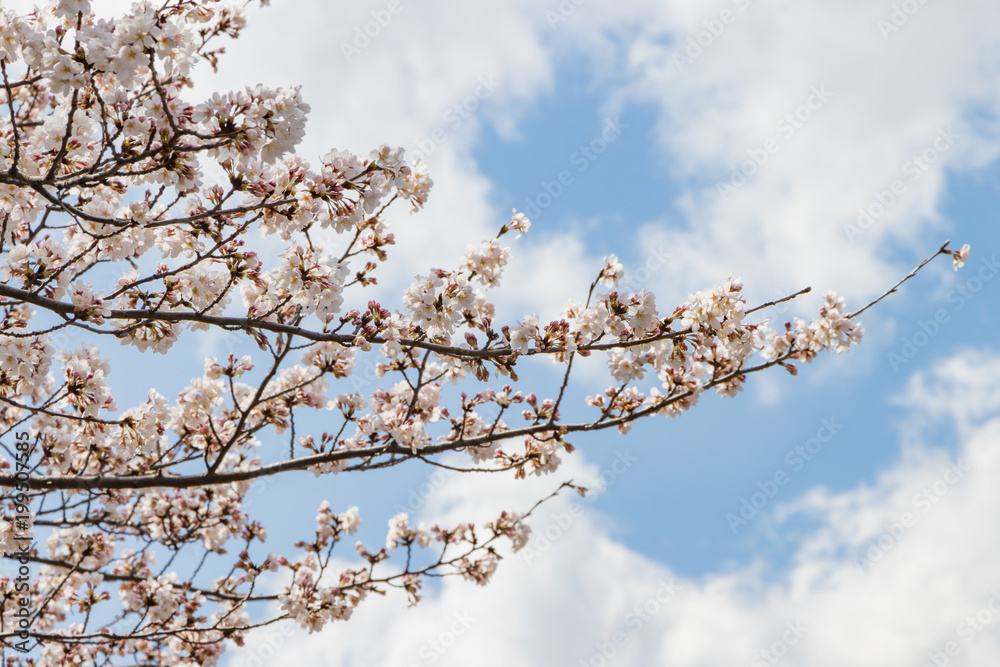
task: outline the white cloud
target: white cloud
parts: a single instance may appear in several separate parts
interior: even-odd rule
[[[876,22],[890,17],[894,2],[786,3],[758,0],[753,2],[675,3],[676,11],[649,20],[629,48],[631,86],[624,89],[618,104],[647,99],[661,108],[659,134],[678,175],[705,183],[681,195],[685,227],[669,227],[660,220],[643,229],[641,244],[665,242],[676,251],[669,271],[656,276],[656,285],[693,287],[724,278],[730,270],[742,274],[751,290],[795,289],[807,283],[822,290],[834,288],[854,299],[871,296],[904,269],[885,260],[892,246],[901,244],[916,255],[928,254],[947,233],[939,209],[948,170],[972,169],[996,159],[999,147],[995,119],[1000,103],[1000,63],[989,44],[995,43],[998,7],[995,3],[952,4],[927,3],[897,32],[884,39]],[[722,198],[716,188],[751,158],[750,153],[768,158],[760,167],[747,163],[748,182]],[[857,224],[858,208],[871,206],[878,213],[878,195],[883,192],[887,210],[851,240],[844,227]],[[937,141],[937,159],[924,170],[907,161],[927,151],[931,158]],[[733,20],[720,30],[717,20],[725,9]],[[685,63],[689,40],[702,40]],[[808,122],[784,120],[798,110]],[[898,180],[904,193],[892,195],[891,184]],[[771,138],[772,153],[759,153]]]
[[[782,3],[758,0],[681,73],[670,57],[729,3],[587,3],[550,31],[541,8],[520,2],[469,8],[449,1],[404,12],[349,66],[334,49],[377,5],[351,5],[345,14],[312,3],[312,17],[285,19],[274,9],[267,28],[252,33],[235,60],[261,78],[295,75],[314,107],[310,144],[364,150],[383,141],[413,145],[441,125],[448,107],[466,97],[482,74],[495,71],[503,84],[475,118],[459,125],[429,158],[438,187],[422,219],[397,225],[406,260],[399,276],[456,261],[467,243],[492,234],[500,220],[489,204],[490,187],[471,155],[483,122],[493,122],[504,136],[516,136],[517,111],[552,86],[556,59],[572,48],[620,59],[618,38],[629,36],[629,71],[612,106],[652,100],[660,109],[659,137],[674,161],[675,176],[706,184],[681,195],[685,227],[647,226],[638,243],[645,248],[665,243],[673,255],[666,268],[650,274],[654,284],[683,294],[738,271],[763,300],[810,283],[820,292],[834,286],[853,299],[869,296],[898,277],[900,269],[884,258],[893,242],[923,253],[924,232],[944,226],[938,209],[948,169],[971,169],[997,157],[996,127],[968,120],[971,109],[997,110],[998,69],[994,51],[997,6],[983,1],[965,5],[929,4],[886,41],[875,23],[891,11],[891,3]],[[836,493],[816,488],[777,516],[812,515],[820,525],[803,539],[788,570],[768,578],[761,563],[692,581],[674,577],[682,591],[632,634],[641,608],[672,573],[616,541],[592,506],[563,530],[556,516],[568,516],[568,498],[554,503],[535,522],[538,533],[564,531],[537,560],[509,557],[487,589],[448,579],[415,611],[404,610],[400,598],[371,601],[350,622],[311,638],[297,637],[280,652],[280,664],[581,664],[600,664],[597,652],[622,631],[625,641],[616,651],[619,664],[745,665],[788,634],[786,623],[802,621],[809,630],[788,652],[784,665],[915,665],[954,640],[966,665],[995,660],[1000,650],[987,631],[966,644],[957,625],[984,606],[1000,579],[994,572],[1000,541],[981,526],[1000,509],[1000,459],[993,453],[1000,422],[993,420],[964,428],[960,451],[968,470],[952,485],[944,443],[911,443],[903,460],[870,485]],[[547,247],[526,247],[509,280],[531,311],[556,306],[567,296],[549,299],[537,288],[584,277],[588,250],[581,242],[550,255]],[[482,515],[500,502],[521,507],[542,493],[541,487],[479,477],[462,479],[434,497],[425,517]],[[913,411],[935,417],[989,414],[996,404],[980,396],[964,408],[941,408],[946,392],[916,378],[906,398]],[[781,142],[756,175],[725,201],[718,200],[715,183],[771,136]],[[852,245],[843,228],[896,179],[905,180],[906,192]],[[932,146],[940,130],[952,126],[959,137],[919,179],[911,180],[905,161]],[[776,125],[824,84],[833,93],[791,134]],[[297,30],[298,67],[274,58],[264,33],[289,34]],[[960,381],[989,377],[978,364],[953,360],[947,375]],[[936,484],[948,491],[925,513],[913,495]],[[889,547],[876,561],[858,567],[871,542]],[[891,533],[908,512],[914,521],[897,540]],[[458,613],[476,619],[450,637]],[[566,464],[576,474],[587,470],[579,455]],[[438,653],[430,640],[454,646]]]
[[[1000,375],[1000,358],[986,354],[980,349],[968,349],[924,372],[918,373],[911,378],[907,391],[900,399],[899,403],[912,407],[923,406],[933,418],[950,414],[963,424],[995,414],[1000,410],[1000,383],[996,382]]]
[[[988,369],[1000,364],[1000,355],[979,349],[943,362],[929,375],[950,381],[957,391],[949,398],[910,390],[905,401],[914,415],[935,414],[943,424],[963,424],[961,442],[920,442],[907,449],[903,459],[870,484],[835,493],[819,488],[776,510],[778,522],[791,516],[809,515],[819,526],[806,534],[785,572],[767,574],[763,562],[690,580],[671,574],[668,565],[653,562],[611,538],[606,521],[590,503],[566,496],[544,508],[533,521],[535,534],[527,555],[509,555],[488,587],[448,580],[415,610],[405,610],[399,596],[367,603],[348,624],[335,625],[317,636],[292,636],[272,664],[349,665],[601,665],[601,652],[617,654],[613,664],[771,665],[761,651],[787,652],[779,664],[818,667],[844,665],[925,665],[929,654],[957,650],[948,665],[994,664],[1000,657],[996,628],[1000,626],[1000,603],[1000,578],[994,566],[1000,556],[1000,536],[985,527],[1000,510],[1000,449],[1000,422],[995,401],[971,413],[962,401],[967,392],[994,398],[1000,393],[1000,374],[970,373],[972,360]],[[513,484],[507,477],[457,478],[430,499],[423,519],[484,518],[496,511],[499,498],[520,507],[549,490],[552,479]],[[574,455],[562,472],[581,478],[601,474]],[[627,479],[628,468],[619,467],[620,475],[604,471],[611,484]],[[233,666],[255,651],[253,641],[245,654],[234,653]],[[680,588],[671,598],[665,585],[672,582]],[[957,455],[947,454],[949,445],[957,445]]]
[[[505,137],[517,137],[519,120],[555,82],[562,63],[581,59],[600,81],[610,110],[650,101],[659,109],[658,133],[677,178],[698,184],[680,193],[681,222],[652,221],[638,232],[638,249],[664,244],[673,250],[669,267],[649,277],[654,288],[679,297],[736,273],[745,277],[750,297],[763,299],[810,284],[820,293],[832,287],[858,302],[910,269],[885,259],[899,243],[918,256],[929,250],[926,233],[933,229],[933,239],[946,235],[939,208],[948,169],[971,169],[996,159],[1000,148],[1000,128],[995,120],[1000,104],[1000,59],[994,50],[1000,7],[991,1],[923,4],[902,28],[887,35],[877,22],[892,19],[893,2],[840,2],[759,0],[590,3],[465,3],[455,0],[419,4],[372,0],[345,4],[311,1],[254,10],[243,38],[229,45],[218,76],[202,78],[190,98],[198,101],[213,89],[256,84],[299,85],[313,108],[304,153],[315,158],[334,146],[364,152],[384,142],[418,148],[440,128],[445,135],[428,158],[438,185],[426,210],[415,219],[397,211],[397,260],[381,279],[391,295],[429,266],[453,266],[468,243],[493,236],[510,211],[490,201],[491,185],[473,158],[477,139],[488,124]],[[778,149],[744,186],[722,202],[715,185],[773,137]],[[602,249],[581,244],[546,254],[547,275],[579,277],[577,268],[599,258]],[[844,230],[897,179],[907,189],[864,234],[849,241]],[[556,308],[564,298],[512,276],[506,299],[526,309]],[[933,146],[940,130],[951,127],[959,138],[913,182],[906,161]],[[780,122],[807,102],[818,88],[832,93],[801,127]],[[484,79],[498,82],[477,100]],[[471,101],[476,110],[456,113],[455,106]],[[552,10],[566,20],[552,22]]]
[[[517,136],[517,120],[555,81],[557,59],[586,50],[595,58],[628,59],[629,69],[611,106],[652,100],[660,109],[659,138],[674,162],[674,176],[707,184],[682,195],[683,228],[650,223],[639,236],[640,247],[669,246],[672,261],[649,277],[655,285],[683,295],[737,271],[764,300],[807,284],[861,298],[894,281],[901,269],[884,259],[890,242],[922,250],[923,232],[943,226],[939,210],[948,169],[971,169],[997,158],[997,127],[983,120],[1000,110],[1000,73],[995,46],[1000,6],[993,2],[929,3],[898,32],[884,39],[876,23],[891,12],[892,3],[754,0],[743,12],[736,3],[628,1],[586,4],[550,30],[542,8],[533,2],[473,3],[444,0],[416,5],[404,0],[404,9],[349,63],[341,50],[386,2],[278,4],[255,15],[244,38],[231,46],[212,87],[300,84],[313,109],[306,152],[316,156],[335,146],[363,152],[384,142],[417,147],[439,127],[448,131],[429,159],[437,185],[426,211],[414,218],[396,214],[400,268],[385,279],[396,288],[419,270],[456,264],[467,243],[493,236],[510,211],[490,205],[491,184],[473,159],[475,142],[487,122],[505,137]],[[600,664],[595,655],[621,631],[627,641],[615,649],[619,664],[729,665],[750,663],[755,653],[780,641],[788,622],[802,620],[809,629],[783,665],[916,665],[954,639],[962,651],[952,664],[984,664],[1000,656],[994,623],[967,643],[955,627],[987,604],[996,585],[1000,537],[982,527],[1000,511],[998,406],[1000,358],[972,351],[915,377],[903,399],[916,415],[957,421],[966,471],[953,485],[944,443],[917,443],[873,484],[838,493],[816,489],[782,510],[785,516],[811,514],[821,525],[803,540],[790,567],[776,579],[764,577],[761,564],[686,581],[615,540],[592,505],[565,527],[569,498],[554,502],[535,522],[537,533],[561,534],[537,559],[511,555],[487,589],[449,579],[415,610],[405,610],[399,597],[369,601],[351,621],[318,635],[289,637],[270,664],[363,665],[436,665]],[[547,312],[588,285],[600,250],[568,236],[531,246],[528,236],[510,270],[506,307]],[[554,485],[549,479],[516,484],[506,477],[469,477],[434,496],[425,517],[482,518],[502,504],[524,507]],[[723,202],[714,184],[771,137],[782,141],[756,175]],[[908,191],[853,245],[843,229],[897,178]],[[739,17],[681,72],[672,57],[727,7]],[[920,178],[910,181],[905,162],[928,148],[948,125],[961,136]],[[787,138],[776,125],[823,84],[834,94]],[[501,83],[469,118],[446,115],[492,75]],[[943,480],[947,491],[924,513],[913,495]],[[878,560],[859,569],[857,561],[879,538],[889,547]],[[683,587],[668,603],[653,602],[662,582],[673,579]],[[567,461],[566,474],[595,474],[579,454]],[[917,520],[896,540],[891,534],[907,512]],[[453,648],[438,653],[427,642],[453,640]],[[627,55],[618,51],[623,35],[629,37]]]
[[[425,211],[413,218],[400,209],[394,215],[398,246],[375,297],[391,300],[419,271],[455,265],[467,244],[493,236],[510,211],[491,200],[491,184],[473,157],[477,140],[487,124],[506,137],[517,137],[519,121],[541,95],[552,90],[562,62],[582,59],[607,95],[607,114],[647,101],[659,108],[658,133],[678,183],[696,183],[679,194],[680,221],[655,220],[637,231],[637,256],[649,247],[669,246],[672,261],[649,277],[651,286],[673,298],[724,280],[729,273],[741,274],[754,301],[812,284],[818,294],[833,287],[857,304],[910,269],[887,259],[899,245],[922,257],[946,231],[939,209],[948,169],[972,169],[995,159],[1000,149],[996,112],[1000,107],[1000,60],[993,50],[999,7],[991,2],[925,4],[900,30],[884,37],[877,21],[891,18],[892,1],[827,3],[811,0],[790,5],[771,0],[582,3],[515,2],[471,5],[453,0],[417,5],[400,0],[400,12],[387,14],[388,2],[374,0],[343,5],[308,1],[254,11],[243,38],[229,46],[218,76],[203,79],[191,99],[203,98],[210,90],[248,84],[299,85],[313,108],[304,153],[315,158],[333,146],[364,152],[386,141],[418,150],[440,129],[444,135],[428,157],[437,186]],[[541,291],[527,272],[514,272],[506,284],[504,300],[522,311],[551,310],[587,285],[574,283],[604,250],[581,241],[546,253],[529,238],[517,248],[557,280]],[[722,202],[715,187],[771,137],[778,148],[744,185]],[[844,229],[856,224],[857,208],[875,205],[896,179],[906,188],[870,228],[851,242]],[[916,181],[906,161],[932,147],[941,130],[951,127],[958,137]],[[782,120],[811,99],[817,107],[800,127]],[[689,63],[675,59],[700,38],[703,44]],[[551,23],[548,11],[561,11],[565,21]],[[732,21],[718,28],[724,10]]]
[[[539,5],[523,2],[473,4],[447,0],[412,7],[404,0],[404,9],[349,63],[341,50],[384,4],[297,2],[293,12],[279,4],[255,15],[244,39],[232,45],[213,87],[300,84],[313,109],[306,152],[318,156],[333,146],[364,152],[384,142],[418,147],[440,127],[447,131],[429,158],[437,185],[426,211],[414,218],[396,215],[401,267],[385,281],[397,287],[428,266],[453,266],[468,243],[494,235],[510,211],[490,205],[491,184],[473,159],[475,142],[487,122],[505,137],[517,136],[517,119],[555,81],[557,60],[582,50],[631,66],[624,76],[602,72],[622,84],[610,106],[652,101],[660,108],[659,137],[674,163],[674,176],[706,184],[681,195],[685,227],[649,224],[639,236],[640,247],[669,246],[672,261],[649,277],[656,285],[682,295],[737,271],[764,300],[805,285],[837,288],[853,298],[867,297],[900,274],[884,257],[891,242],[922,250],[924,231],[942,227],[939,208],[948,169],[970,169],[997,158],[997,127],[969,119],[971,110],[997,112],[1000,73],[994,47],[999,6],[985,0],[961,4],[929,3],[900,31],[883,40],[876,21],[890,14],[892,3],[755,0],[742,12],[736,3],[652,2],[587,3],[551,30]],[[415,610],[405,610],[399,597],[367,602],[352,621],[318,635],[289,637],[270,664],[353,665],[485,665],[601,664],[596,656],[623,632],[616,658],[620,664],[730,665],[751,663],[756,653],[780,641],[788,622],[802,621],[808,630],[782,663],[816,666],[918,664],[953,639],[962,651],[953,664],[981,664],[1000,655],[991,627],[967,644],[956,626],[988,603],[995,585],[1000,539],[982,526],[1000,510],[999,420],[978,422],[996,412],[1000,360],[971,352],[913,380],[905,404],[926,417],[960,420],[965,473],[952,485],[945,451],[918,442],[873,484],[838,493],[816,489],[782,510],[784,516],[811,514],[820,525],[803,539],[787,571],[768,579],[761,564],[686,581],[615,540],[592,505],[567,525],[568,497],[553,503],[535,522],[537,533],[561,534],[537,559],[511,555],[487,589],[448,579]],[[545,313],[590,283],[590,249],[580,239],[556,238],[545,244],[522,243],[507,280],[510,305]],[[484,516],[499,503],[524,507],[553,485],[551,480],[515,484],[506,477],[466,477],[433,497],[424,518]],[[779,147],[751,179],[725,201],[718,200],[715,183],[773,136]],[[908,190],[852,245],[843,229],[897,178]],[[738,18],[681,72],[672,56],[727,7]],[[911,181],[904,162],[932,146],[940,129],[952,126],[959,137],[924,174]],[[777,124],[824,84],[833,94],[787,137]],[[501,83],[469,118],[446,114],[492,76]],[[924,513],[913,495],[937,483],[948,491]],[[662,580],[680,583],[681,591],[666,604],[655,600]],[[889,549],[859,570],[858,561],[879,538]],[[566,473],[594,474],[578,454],[567,463]],[[908,512],[915,520],[897,540],[891,533]],[[437,653],[430,640],[455,646]]]
[[[434,267],[456,267],[467,245],[493,237],[510,218],[511,205],[495,210],[489,202],[491,186],[472,157],[472,149],[485,123],[508,137],[516,134],[516,122],[537,95],[553,84],[552,54],[543,49],[524,3],[473,5],[453,0],[441,0],[430,7],[401,0],[401,10],[385,22],[386,2],[333,3],[303,2],[292,8],[278,4],[253,13],[243,36],[229,47],[217,77],[206,79],[191,97],[206,96],[212,88],[239,87],[260,82],[276,86],[301,85],[303,95],[312,108],[302,153],[313,160],[334,146],[364,154],[384,143],[405,146],[409,152],[424,155],[436,183],[425,210],[411,217],[401,205],[391,214],[396,242],[390,261],[377,275],[384,288],[371,293],[391,303],[416,274]],[[507,299],[526,307],[558,305],[556,298],[538,305],[539,292],[513,274],[507,281]],[[545,262],[556,274],[575,275],[583,247],[574,246],[572,252],[552,253]],[[375,36],[356,54],[359,29]],[[518,294],[536,294],[521,302]]]

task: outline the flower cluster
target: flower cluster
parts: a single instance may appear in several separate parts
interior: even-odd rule
[[[824,297],[824,304],[820,310],[820,317],[809,323],[797,318],[791,323],[786,323],[784,332],[768,331],[762,355],[771,361],[787,358],[800,359],[810,362],[820,352],[826,350],[841,353],[847,352],[851,345],[860,342],[864,328],[847,316],[844,299],[829,291]]]
[[[252,628],[248,607],[268,605],[278,589],[278,613],[312,632],[349,617],[368,594],[399,588],[415,603],[427,576],[453,575],[485,585],[506,550],[519,551],[530,539],[529,514],[507,510],[486,524],[427,525],[400,513],[390,520],[383,547],[355,544],[350,568],[333,571],[333,554],[361,525],[357,506],[335,515],[327,501],[319,506],[314,530],[285,556],[264,550],[268,528],[255,519],[253,500],[284,474],[355,474],[459,452],[468,469],[510,470],[517,477],[552,474],[571,451],[573,433],[606,429],[625,432],[643,416],[682,414],[709,388],[727,397],[739,392],[749,373],[850,348],[863,332],[840,298],[830,292],[813,322],[796,319],[778,331],[751,319],[738,278],[696,293],[670,312],[649,292],[623,289],[624,267],[614,254],[605,258],[589,288],[551,320],[534,315],[500,324],[490,291],[500,285],[512,254],[505,241],[529,232],[529,218],[515,210],[494,238],[470,245],[450,269],[433,268],[415,278],[394,309],[370,297],[395,246],[391,204],[406,201],[412,213],[424,206],[433,184],[424,165],[410,160],[403,148],[382,145],[362,155],[335,149],[310,162],[296,153],[310,108],[298,90],[258,86],[192,99],[194,65],[203,60],[215,66],[226,39],[238,37],[244,25],[245,0],[136,0],[125,15],[101,19],[88,0],[51,0],[27,14],[0,7],[0,375],[0,423],[31,442],[26,507],[45,547],[27,555],[39,573],[30,583],[37,658],[7,658],[14,665],[213,665]],[[143,352],[165,353],[181,339],[218,334],[252,339],[261,354],[206,359],[180,390],[113,393],[107,340]],[[597,355],[605,361],[611,385],[586,399],[585,421],[565,422],[574,360]],[[562,364],[562,377],[548,396],[515,389],[520,365],[534,356]],[[14,504],[0,514],[0,550],[15,549]],[[0,578],[4,618],[15,609],[9,578]],[[956,251],[943,247],[957,269],[970,258],[968,245]],[[8,460],[0,459],[0,483],[18,485]]]

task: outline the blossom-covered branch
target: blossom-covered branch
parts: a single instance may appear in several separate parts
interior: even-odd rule
[[[400,587],[414,604],[427,577],[459,576],[484,585],[506,550],[525,545],[531,512],[506,509],[484,525],[414,526],[404,513],[389,519],[385,545],[334,551],[361,523],[360,509],[319,506],[314,532],[277,553],[265,548],[268,528],[250,512],[251,482],[293,473],[325,477],[418,462],[520,477],[555,473],[576,434],[613,428],[625,434],[637,419],[680,415],[709,391],[733,397],[753,373],[810,361],[823,351],[844,352],[861,339],[861,325],[837,295],[828,292],[815,319],[790,321],[777,329],[748,317],[785,299],[748,309],[739,278],[695,294],[663,311],[651,291],[617,291],[623,268],[612,255],[557,318],[498,323],[490,292],[499,286],[510,257],[509,239],[527,233],[531,222],[520,212],[498,222],[498,236],[470,246],[450,268],[430,268],[406,289],[395,307],[372,298],[382,268],[397,253],[390,215],[401,202],[418,212],[434,185],[425,170],[400,148],[382,146],[363,156],[333,149],[312,163],[297,153],[309,109],[298,90],[257,86],[193,101],[186,98],[196,62],[217,63],[225,40],[239,37],[247,4],[210,0],[138,1],[124,17],[97,17],[88,0],[58,0],[27,14],[0,8],[0,375],[0,484],[3,488],[0,547],[33,575],[0,576],[0,644],[35,655],[8,657],[7,665],[210,665],[253,629],[288,617],[310,632],[344,619],[370,594]],[[119,405],[109,381],[111,343],[160,354],[208,329],[251,336],[261,354],[204,360],[174,400],[153,389],[137,404]],[[574,362],[596,355],[605,360],[610,382],[570,409]],[[518,370],[535,358],[564,365],[558,384],[544,391],[520,389]],[[375,378],[359,379],[359,368],[374,361]],[[941,247],[960,266],[969,253]],[[70,332],[80,340],[68,350],[57,341]]]

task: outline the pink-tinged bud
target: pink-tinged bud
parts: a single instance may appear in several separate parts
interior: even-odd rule
[[[477,366],[475,375],[477,379],[483,382],[488,381],[490,376],[489,371],[484,365]]]

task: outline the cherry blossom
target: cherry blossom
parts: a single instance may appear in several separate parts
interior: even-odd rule
[[[97,16],[90,0],[57,0],[26,13],[0,8],[0,346],[0,419],[4,432],[0,482],[6,491],[0,521],[0,550],[13,554],[27,529],[37,538],[25,558],[33,570],[27,596],[1,576],[3,618],[28,597],[33,626],[24,637],[4,625],[0,639],[27,652],[8,658],[8,665],[212,665],[256,628],[287,618],[311,633],[350,616],[371,595],[399,589],[415,605],[427,577],[454,576],[482,585],[530,539],[532,508],[497,509],[494,521],[445,525],[365,514],[365,526],[386,526],[385,539],[343,545],[344,536],[362,535],[362,508],[320,503],[313,527],[295,544],[272,544],[254,499],[278,476],[326,487],[330,475],[349,475],[393,466],[429,464],[522,477],[555,475],[580,432],[613,429],[626,434],[637,419],[677,416],[695,406],[707,390],[734,397],[753,373],[850,350],[863,336],[857,316],[880,298],[852,313],[835,293],[825,295],[817,317],[771,326],[762,306],[749,308],[737,277],[694,293],[672,310],[650,291],[618,292],[625,268],[614,254],[595,264],[593,281],[551,321],[536,314],[499,322],[493,295],[531,222],[515,209],[493,239],[472,239],[463,255],[415,276],[395,309],[375,300],[372,289],[398,252],[393,225],[406,225],[398,204],[418,213],[434,187],[425,165],[409,159],[404,147],[381,145],[361,155],[335,148],[316,158],[298,154],[310,109],[300,89],[256,85],[194,98],[192,77],[199,61],[214,66],[245,25],[246,2],[222,0],[139,0],[122,16]],[[108,350],[175,355],[178,341],[223,334],[253,341],[255,354],[204,359],[188,369],[176,354],[181,389],[115,393],[125,363]],[[579,406],[567,390],[577,357],[601,358],[608,378]],[[561,382],[530,389],[519,384],[518,368],[536,361],[559,365]],[[969,245],[953,251],[946,244],[933,255],[951,255],[956,269],[969,259]],[[564,481],[556,491],[582,489]]]

